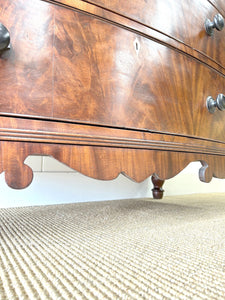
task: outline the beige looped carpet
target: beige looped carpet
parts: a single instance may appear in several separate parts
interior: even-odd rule
[[[6,300],[11,299],[225,299],[225,194],[212,194],[175,197],[169,197],[159,201],[140,199],[76,204],[0,209],[0,299]]]

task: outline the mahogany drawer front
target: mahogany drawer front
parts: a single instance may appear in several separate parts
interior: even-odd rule
[[[49,116],[52,114],[52,69],[53,47],[53,10],[51,5],[41,1],[7,0],[0,0],[0,22],[6,26],[10,33],[11,42],[10,43],[10,49],[3,52],[0,57],[0,113],[11,113],[28,115]]]
[[[209,1],[205,0],[149,0],[127,1],[115,0],[111,1],[105,0],[90,0],[88,2],[133,19],[174,38],[205,54],[222,66],[225,67],[225,29],[221,32],[215,31],[214,36],[208,36],[204,27],[205,20],[208,18],[212,21],[215,15],[218,14],[218,10],[211,5]],[[58,0],[57,2],[68,4],[75,7],[78,0]],[[225,0],[217,0],[213,2],[215,3],[219,2],[219,8],[223,7],[225,9]]]
[[[200,63],[171,49],[126,30],[85,15],[58,7],[55,13],[56,35],[55,39],[54,106],[54,118],[71,120],[93,124],[98,124],[117,127],[141,129],[207,138],[225,141],[225,112],[218,111],[214,114],[210,114],[206,107],[206,98],[210,95],[214,97],[220,93],[225,93],[225,79],[217,73]]]

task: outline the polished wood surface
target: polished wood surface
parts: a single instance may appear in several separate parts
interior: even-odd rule
[[[225,178],[225,144],[189,138],[159,134],[145,133],[136,131],[90,126],[63,123],[59,122],[46,122],[38,120],[31,120],[2,117],[0,120],[0,128],[1,138],[0,147],[1,151],[0,172],[6,171],[6,180],[9,185],[14,188],[23,188],[27,186],[31,183],[33,176],[31,169],[23,163],[25,159],[28,155],[49,155],[82,173],[86,175],[97,179],[108,180],[115,178],[121,173],[138,182],[142,181],[153,174],[159,180],[164,180],[172,177],[176,175],[192,161],[201,161],[202,165],[199,176],[202,181],[209,182],[214,177]]]
[[[188,153],[164,151],[146,150],[141,150],[121,148],[99,147],[62,144],[60,146],[56,144],[40,143],[0,141],[1,157],[0,172],[5,172],[5,178],[8,185],[13,188],[18,189],[27,187],[32,181],[33,177],[33,173],[29,166],[24,164],[25,158],[29,155],[47,155],[51,156],[81,173],[90,177],[103,180],[111,180],[117,177],[121,173],[135,181],[140,182],[154,174],[161,180],[167,179],[175,176],[192,161],[201,161],[202,167],[200,170],[200,179],[208,183],[213,177],[225,178],[225,156],[220,156]]]
[[[225,145],[224,143],[173,135],[166,135],[159,133],[154,133],[123,129],[109,128],[101,126],[74,124],[67,123],[20,118],[0,117],[0,134],[1,140],[8,141],[15,141],[39,143],[55,143],[59,144],[84,145],[110,147],[118,148],[119,147],[124,148],[152,150],[163,150],[190,153],[188,152],[225,156]]]
[[[9,27],[12,37],[12,49],[3,53],[0,61],[2,68],[0,85],[1,89],[0,112],[5,113],[44,116],[57,119],[62,119],[89,124],[98,124],[116,127],[131,128],[200,137],[217,140],[225,141],[225,126],[223,114],[219,111],[212,115],[207,111],[205,104],[206,98],[210,95],[214,97],[219,93],[224,93],[224,78],[202,64],[167,47],[126,30],[108,24],[89,16],[43,2],[32,0],[33,5],[31,11],[25,0],[15,1],[4,1],[4,17],[5,25]],[[14,26],[16,11],[21,12],[21,19]],[[39,14],[35,12],[41,2]],[[203,75],[205,80],[200,80]]]
[[[53,48],[53,11],[52,6],[44,2],[40,1],[8,0],[0,0],[0,22],[4,24],[9,30],[11,39],[10,49],[0,54],[0,113],[4,112],[27,115],[50,116],[52,113],[52,70]]]
[[[176,0],[154,0],[125,1],[117,0],[112,1],[104,0],[83,0],[83,2],[92,3],[97,5],[103,8],[117,13],[137,21],[178,40],[195,49],[204,53],[212,58],[222,65],[225,66],[225,45],[225,35],[222,33],[216,32],[213,37],[209,37],[206,33],[204,27],[204,23],[206,18],[212,19],[219,12],[206,0],[188,0],[184,1]],[[56,2],[64,3],[73,6],[77,6],[77,0],[57,0]],[[220,0],[219,7],[223,7],[222,0]]]
[[[224,0],[208,0],[211,4],[215,6],[224,17],[225,17],[225,11]]]
[[[189,45],[187,45],[181,40],[176,39],[172,36],[167,35],[160,31],[154,29],[141,23],[134,20],[125,16],[112,11],[108,10],[96,5],[89,2],[85,2],[81,0],[44,0],[50,3],[55,4],[64,8],[80,12],[87,15],[92,16],[104,22],[109,23],[120,28],[122,28],[149,39],[153,40],[170,48],[177,49],[181,53],[195,58],[199,60],[205,64],[209,67],[215,69],[225,75],[225,65],[224,67],[210,57]]]
[[[127,31],[87,16],[59,7],[56,12],[55,72],[54,97],[54,118],[72,120],[79,122],[154,131],[187,135],[225,141],[225,130],[224,113],[219,111],[211,116],[206,107],[206,100],[209,95],[215,97],[219,93],[225,93],[224,78],[200,63],[162,45]]]
[[[202,166],[198,175],[202,181],[208,182],[214,177],[225,178],[225,112],[220,111],[210,114],[206,107],[206,98],[211,95],[214,99],[220,93],[225,93],[224,34],[218,32],[212,37],[208,37],[200,26],[203,16],[212,18],[217,9],[207,1],[175,1],[167,0],[127,2],[114,0],[107,3],[103,1],[96,6],[86,1],[74,0],[53,1],[25,0],[0,1],[0,21],[9,29],[11,37],[11,49],[0,54],[0,149],[1,153],[0,172],[5,172],[6,181],[12,188],[24,188],[31,183],[33,176],[32,170],[23,163],[27,155],[50,155],[87,176],[105,180],[116,178],[121,173],[138,182],[152,175],[155,179],[155,188],[160,191],[163,180],[173,177],[192,161],[201,161]],[[150,10],[146,9],[151,2]],[[165,11],[168,4],[170,9]],[[135,10],[138,2],[140,6]]]

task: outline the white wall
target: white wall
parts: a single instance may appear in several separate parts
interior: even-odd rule
[[[89,178],[72,170],[68,167],[50,157],[31,156],[26,159],[25,163],[29,165],[34,171],[34,179],[32,183],[28,188],[21,190],[13,190],[6,185],[4,178],[4,173],[0,175],[0,190],[1,194],[0,207],[6,207],[23,206],[78,202],[95,201],[131,198],[152,197],[151,191],[152,187],[150,177],[141,183],[136,183],[121,175],[113,181],[102,181]],[[201,182],[198,178],[198,171],[201,166],[200,162],[194,162],[189,165],[179,174],[175,177],[166,181],[164,185],[165,195],[174,195],[196,193],[221,192],[225,192],[225,180],[217,179],[213,179],[211,183],[207,184]]]

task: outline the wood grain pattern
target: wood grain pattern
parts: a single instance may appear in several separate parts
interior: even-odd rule
[[[51,5],[38,0],[25,1],[23,0],[0,0],[0,21],[8,28],[11,38],[11,48],[0,55],[0,112],[33,115],[52,116],[52,68],[53,46],[53,10]]]
[[[29,2],[30,6],[26,7],[24,0],[14,2],[4,2],[4,21],[12,32],[12,49],[2,55],[1,89],[0,108],[1,114],[34,115],[52,117],[53,113],[56,119],[67,119],[80,122],[136,128],[136,124],[130,124],[124,119],[124,124],[116,117],[111,118],[111,107],[114,111],[112,115],[117,115],[117,109],[124,105],[124,110],[128,111],[134,108],[129,106],[131,86],[135,82],[137,73],[138,86],[132,91],[138,99],[133,105],[137,104],[151,116],[152,109],[160,112],[161,108],[153,107],[152,103],[158,100],[160,96],[167,97],[164,93],[155,98],[156,91],[146,80],[146,76],[152,76],[153,68],[152,64],[153,56],[145,60],[145,56],[149,56],[162,50],[164,54],[165,47],[161,45],[149,41],[150,45],[146,44],[146,39],[132,33],[101,22],[86,16],[36,0]],[[165,127],[156,128],[154,120],[146,122],[147,116],[142,120],[137,120],[137,128],[158,131],[164,131]],[[181,77],[179,71],[175,77],[171,66],[167,75],[163,80],[169,85]],[[182,134],[198,136],[199,132],[195,133],[193,129],[186,128],[189,123],[184,120],[186,124],[180,127],[180,131],[184,130]],[[90,30],[96,31],[104,24],[104,28],[94,34],[87,28],[79,28],[90,22]],[[199,135],[207,138],[222,139],[219,130],[217,135]],[[182,88],[192,85],[192,81],[182,78]],[[111,46],[110,61],[101,59]],[[16,11],[23,17],[14,25],[10,25],[10,22],[15,22]],[[187,96],[195,100],[203,95],[195,95],[191,93]],[[121,96],[124,100],[112,106],[115,98],[120,100]],[[206,83],[207,87],[213,79],[210,74]],[[64,109],[61,113],[61,103],[66,97]],[[53,39],[55,46],[55,57],[53,56],[52,49]],[[171,60],[177,54],[168,48],[168,53],[173,53]],[[170,127],[168,132],[177,133],[174,128]],[[69,17],[66,24],[61,15]],[[127,46],[122,39],[132,41]],[[56,15],[56,29],[53,25],[55,13]],[[106,36],[105,30],[112,35],[112,42],[110,36]],[[36,16],[36,11],[40,4],[39,14]],[[127,114],[130,120],[136,116]],[[148,94],[153,98],[145,101]],[[155,45],[159,45],[153,52],[151,50]],[[138,110],[135,114],[140,116],[142,112]],[[182,63],[182,59],[174,62],[178,64]],[[212,95],[216,87],[208,92]],[[152,68],[151,73],[146,67]],[[103,115],[100,110],[105,108]],[[169,60],[166,55],[163,60]],[[171,76],[172,82],[167,81]],[[55,38],[53,31],[57,31]],[[143,57],[143,64],[139,64]],[[77,21],[81,23],[74,26]],[[118,50],[117,44],[121,44]],[[66,67],[66,73],[62,72]],[[68,115],[66,109],[70,109]],[[161,61],[160,55],[156,54]],[[145,69],[141,67],[146,64]],[[154,75],[154,80],[158,80]],[[223,92],[221,87],[219,92]]]
[[[63,7],[67,9],[77,11],[87,15],[92,16],[103,21],[104,22],[112,24],[117,27],[122,28],[149,39],[160,43],[171,48],[176,49],[180,52],[199,60],[206,65],[211,68],[215,69],[220,72],[225,74],[225,66],[223,67],[220,63],[216,61],[211,57],[200,51],[190,46],[185,44],[184,42],[155,29],[145,25],[143,23],[133,20],[133,19],[117,13],[106,9],[89,2],[85,2],[81,0],[44,0],[50,3]]]
[[[86,123],[138,129],[193,136],[225,141],[225,131],[224,112],[217,111],[214,115],[210,114],[206,108],[206,98],[210,95],[216,97],[218,93],[225,93],[224,78],[201,64],[162,45],[127,31],[102,22],[91,17],[58,7],[56,14],[55,65],[54,111],[53,116],[57,119],[63,119]]]
[[[24,162],[25,158],[29,155],[49,155],[62,162],[81,173],[90,177],[103,180],[110,180],[115,178],[121,173],[135,181],[140,182],[153,174],[157,175],[162,180],[173,177],[188,165],[191,161],[201,161],[203,166],[200,172],[200,179],[204,181],[209,182],[213,177],[225,178],[225,156],[221,157],[219,156],[199,154],[164,151],[143,150],[101,147],[70,145],[65,145],[49,144],[22,142],[15,142],[1,141],[0,144],[1,153],[0,172],[5,172],[6,183],[11,187],[17,189],[23,188],[29,185],[32,181],[33,176],[32,171]]]
[[[181,0],[158,0],[154,1],[150,0],[128,1],[121,1],[117,0],[113,1],[103,0],[83,0],[82,2],[95,4],[102,8],[109,10],[132,19],[176,39],[205,54],[210,57],[221,65],[225,67],[225,54],[223,50],[225,47],[225,35],[217,32],[213,37],[209,37],[206,33],[204,27],[205,18],[213,19],[214,15],[218,13],[218,10],[213,7],[208,1],[202,0],[197,1],[193,0],[179,1]],[[76,7],[79,0],[58,0],[52,2],[59,2]],[[218,3],[219,8],[223,7],[223,4]],[[217,5],[218,1],[214,1]]]
[[[224,17],[225,17],[225,9],[224,0],[208,0],[211,4],[215,6]]]
[[[138,149],[161,150],[185,152],[200,153],[225,156],[225,143],[211,141],[174,135],[168,135],[132,130],[110,128],[99,126],[74,124],[59,122],[26,119],[20,118],[0,117],[0,139],[6,141],[13,141],[41,143],[51,143],[77,145],[83,145],[109,147],[116,147]]]

